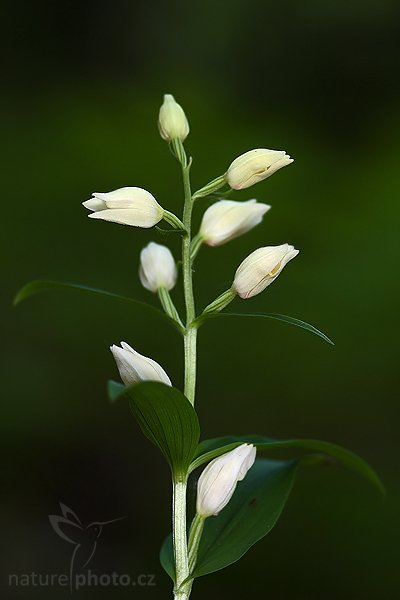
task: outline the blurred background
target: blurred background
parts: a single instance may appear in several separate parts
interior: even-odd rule
[[[398,357],[400,94],[398,84],[400,60],[399,5],[395,0],[273,2],[257,0],[148,2],[89,0],[5,1],[3,7],[3,91],[1,107],[3,139],[2,266],[3,396],[1,421],[2,486],[3,596],[9,598],[67,598],[67,587],[8,587],[9,574],[67,573],[73,547],[52,532],[47,515],[60,514],[59,501],[71,507],[85,523],[127,517],[105,529],[90,567],[96,573],[154,574],[155,586],[83,588],[76,594],[83,598],[170,598],[170,581],[158,564],[158,549],[169,528],[169,473],[160,455],[140,433],[125,403],[108,404],[105,381],[118,375],[108,346],[123,339],[161,363],[177,386],[182,383],[182,355],[179,337],[168,326],[122,303],[70,291],[42,294],[15,309],[11,306],[14,293],[29,280],[44,278],[88,284],[156,304],[156,298],[140,286],[137,275],[139,250],[151,240],[168,244],[178,258],[178,238],[89,219],[81,203],[93,193],[136,184],[152,191],[162,205],[179,214],[183,203],[178,165],[157,133],[157,116],[163,93],[172,93],[184,107],[192,127],[186,150],[193,156],[192,178],[195,190],[224,171],[234,157],[256,146],[287,150],[296,160],[293,165],[235,198],[257,198],[273,207],[255,231],[218,249],[203,249],[196,264],[195,285],[199,309],[228,287],[240,261],[258,246],[291,242],[302,251],[268,290],[247,303],[236,299],[234,309],[285,313],[313,323],[335,340],[335,348],[304,331],[274,321],[214,321],[199,331],[198,409],[204,437],[255,432],[277,438],[314,437],[342,444],[363,456],[380,474],[388,490],[385,503],[368,483],[338,467],[303,469],[278,525],[234,566],[196,581],[193,598],[268,597],[301,600],[398,597],[399,449]],[[204,200],[195,210],[196,225],[208,203]],[[182,306],[179,287],[172,294],[178,306]]]

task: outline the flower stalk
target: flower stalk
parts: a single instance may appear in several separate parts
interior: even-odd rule
[[[191,226],[193,203],[190,181],[190,163],[186,166],[182,166],[182,173],[184,193],[184,203],[183,222],[186,232],[182,241],[182,259],[183,281],[184,295],[186,311],[186,329],[184,337],[185,355],[185,378],[184,393],[191,403],[194,404],[195,396],[196,372],[196,350],[197,330],[193,323],[195,319],[195,306],[193,288],[191,249]]]
[[[182,144],[181,164],[184,195],[183,223],[185,231],[182,241],[182,263],[184,296],[186,312],[186,320],[184,332],[184,361],[185,365],[184,386],[184,392],[189,401],[194,405],[195,397],[196,375],[197,327],[194,322],[196,317],[193,287],[193,282],[191,248],[191,226],[193,203],[190,180],[190,160],[188,164]],[[187,519],[186,512],[186,494],[187,484],[186,479],[174,480],[173,521],[173,542],[175,563],[176,581],[174,592],[174,600],[185,600],[189,598],[192,585],[191,580],[187,581],[190,576],[186,524]]]

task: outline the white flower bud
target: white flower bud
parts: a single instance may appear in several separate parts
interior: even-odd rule
[[[276,279],[286,264],[298,254],[299,250],[295,249],[292,245],[286,243],[278,246],[271,246],[259,248],[252,253],[241,263],[236,272],[233,284],[233,288],[241,298],[247,299],[260,293]]]
[[[122,381],[127,385],[129,385],[143,381],[157,381],[172,386],[171,382],[168,376],[162,367],[155,361],[138,353],[126,343],[122,341],[120,346],[113,345],[109,348],[113,354]]]
[[[94,193],[92,198],[82,204],[93,213],[89,217],[137,227],[148,228],[152,227],[164,218],[164,210],[158,203],[151,193],[139,187],[124,187],[108,193]]]
[[[228,200],[221,200],[211,206],[205,211],[200,228],[200,236],[205,244],[212,246],[219,246],[245,233],[260,223],[263,216],[271,207],[267,204],[259,203],[254,199],[244,202],[240,202]]]
[[[159,112],[159,129],[161,137],[166,141],[170,142],[175,139],[179,139],[183,142],[189,134],[189,125],[183,109],[175,100],[173,96],[169,94],[164,94],[164,101]]]
[[[142,285],[150,291],[156,293],[160,288],[164,288],[169,291],[175,286],[177,278],[177,270],[175,261],[171,252],[166,246],[151,242],[146,247],[142,249],[140,256],[140,264],[139,275]]]
[[[274,173],[279,169],[293,162],[293,160],[284,151],[280,151],[265,149],[254,149],[243,154],[234,160],[229,167],[225,175],[225,179],[231,188],[238,190],[247,188],[265,179]]]
[[[198,481],[197,494],[197,513],[204,518],[214,515],[218,515],[221,510],[227,505],[233,494],[239,481],[243,480],[248,471],[254,463],[256,455],[256,448],[251,444],[244,443],[233,450],[211,461],[206,467],[202,473]]]

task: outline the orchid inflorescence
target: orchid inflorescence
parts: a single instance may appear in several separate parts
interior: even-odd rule
[[[160,109],[158,125],[161,137],[168,143],[181,168],[183,182],[184,202],[183,215],[179,217],[161,205],[150,192],[139,187],[123,187],[110,192],[96,192],[83,205],[90,211],[89,218],[135,227],[153,228],[163,220],[182,235],[182,254],[180,258],[186,317],[179,314],[170,294],[179,281],[177,262],[167,246],[151,241],[140,252],[139,279],[144,288],[158,296],[165,317],[184,338],[184,392],[174,387],[164,368],[153,359],[142,355],[125,341],[110,346],[123,384],[109,383],[109,399],[128,398],[132,412],[144,434],[161,450],[171,469],[173,486],[172,533],[164,542],[160,555],[161,563],[174,582],[174,599],[185,600],[189,598],[195,578],[223,568],[238,560],[252,545],[269,532],[279,517],[289,495],[298,467],[304,464],[315,465],[332,456],[382,487],[377,475],[361,458],[339,446],[318,440],[276,440],[260,435],[230,436],[200,441],[200,423],[194,408],[196,383],[197,332],[202,324],[219,316],[268,318],[283,321],[309,331],[332,344],[327,336],[311,325],[296,318],[274,313],[222,313],[236,297],[247,300],[264,291],[281,273],[284,268],[300,252],[288,243],[255,249],[238,267],[232,279],[232,284],[198,314],[195,309],[193,285],[193,265],[203,244],[214,249],[248,232],[261,223],[270,206],[253,198],[241,202],[225,197],[235,190],[242,190],[266,179],[294,161],[286,152],[260,148],[248,151],[232,161],[226,171],[192,194],[190,178],[192,159],[188,160],[184,145],[190,129],[183,108],[168,93]],[[18,294],[16,302],[40,291],[61,287],[69,287],[118,299],[119,295],[74,284],[40,281],[26,285]],[[189,532],[186,495],[188,479],[206,464],[197,482],[196,510],[191,518]],[[276,448],[306,449],[307,455],[288,460],[267,460],[259,456]],[[192,212],[194,205],[200,206],[202,198],[217,199],[204,212],[198,232],[192,236]],[[121,299],[142,306],[133,299]]]

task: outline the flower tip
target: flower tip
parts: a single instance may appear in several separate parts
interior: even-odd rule
[[[92,194],[93,198],[91,199],[95,199],[100,200],[104,202],[106,201],[108,194],[109,193],[93,192]]]

